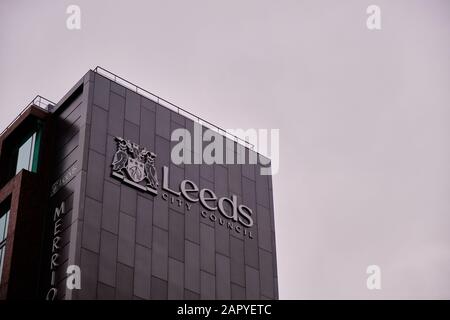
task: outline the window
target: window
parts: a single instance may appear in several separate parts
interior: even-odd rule
[[[18,150],[17,160],[15,174],[19,173],[23,169],[34,172],[38,171],[37,170],[37,164],[39,148],[39,136],[40,136],[39,132],[35,132],[25,140],[24,144],[21,144]]]
[[[0,284],[1,282],[2,274],[6,248],[6,243],[7,233],[9,218],[9,209],[5,212],[4,210],[0,211]]]
[[[37,173],[39,168],[40,149],[41,145],[41,139],[45,125],[43,121],[34,117],[27,118],[7,136],[1,146],[0,159],[0,186],[3,186],[13,178],[22,170],[24,170]]]
[[[0,185],[4,185],[22,170],[26,170],[32,172],[38,172],[39,153],[43,124],[39,119],[31,119],[23,123],[19,128],[15,130],[11,136],[7,137],[2,148],[1,166],[5,169],[6,174],[1,177]]]

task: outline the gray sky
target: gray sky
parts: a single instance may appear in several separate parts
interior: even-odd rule
[[[312,1],[211,0],[169,1],[35,1],[2,0],[0,4],[0,70],[1,106],[0,129],[4,128],[37,93],[56,102],[90,68],[100,65],[224,128],[280,128],[280,171],[274,181],[280,299],[326,298],[450,298],[450,1],[397,1]],[[369,291],[366,287],[366,267],[372,264],[380,265],[382,274],[382,290]],[[366,27],[366,9],[371,3],[381,7],[382,30],[370,32]],[[74,3],[81,7],[82,21],[81,30],[69,31],[66,27],[66,7]]]

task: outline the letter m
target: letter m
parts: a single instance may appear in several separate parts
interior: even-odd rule
[[[60,216],[65,214],[65,202],[63,201],[58,209],[58,207],[55,208],[54,217],[54,221],[55,221],[60,218]]]
[[[258,133],[256,129],[251,128],[246,130],[240,128],[238,129],[227,129],[227,132],[232,135],[236,136],[245,141],[256,146],[258,141]],[[235,164],[234,159],[234,141],[230,139],[227,139],[227,150],[226,156],[227,156],[226,160],[226,164]],[[238,143],[237,146],[237,164],[246,164],[246,156],[245,147]],[[249,155],[248,164],[257,164],[257,153],[250,150]]]

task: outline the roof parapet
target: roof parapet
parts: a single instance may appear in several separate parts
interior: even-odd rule
[[[0,136],[4,136],[3,135],[16,121],[18,119],[30,108],[34,106],[38,107],[48,112],[51,112],[52,108],[57,104],[39,95],[38,95],[30,101],[27,105],[14,119],[0,134]]]

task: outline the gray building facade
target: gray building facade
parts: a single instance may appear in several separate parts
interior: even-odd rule
[[[174,164],[171,160],[171,150],[175,143],[170,137],[174,129],[185,128],[193,133],[196,120],[164,104],[109,73],[89,70],[56,106],[49,107],[54,135],[46,230],[47,236],[43,245],[46,252],[39,283],[41,298],[75,299],[278,299],[278,289],[273,200],[271,176],[260,174],[260,164]],[[112,165],[118,150],[118,138],[155,153],[154,166],[158,180],[156,192],[149,192],[115,175]],[[252,224],[248,227],[237,221],[224,217],[218,209],[210,210],[200,201],[191,201],[180,192],[180,183],[187,179],[193,191],[209,189],[219,198],[236,199],[236,203],[251,209]],[[67,284],[67,268],[72,265],[79,266],[81,273],[81,289],[68,289]],[[233,141],[235,155],[253,152]],[[193,159],[197,150],[187,147]],[[164,189],[164,184],[174,192]]]

